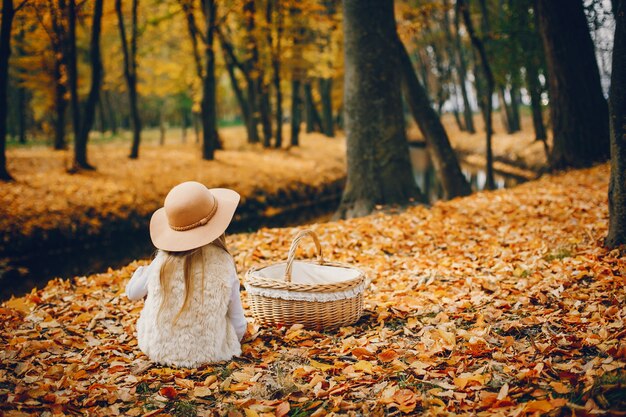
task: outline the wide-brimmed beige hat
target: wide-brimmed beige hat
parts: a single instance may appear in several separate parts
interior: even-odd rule
[[[153,244],[159,249],[176,252],[189,250],[201,247],[212,242],[224,233],[232,219],[240,198],[238,193],[230,189],[218,188],[209,189],[201,183],[191,181],[179,184],[172,189],[165,198],[164,206],[156,211],[153,215],[150,222],[150,233]]]

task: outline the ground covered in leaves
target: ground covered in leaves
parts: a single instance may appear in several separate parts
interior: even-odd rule
[[[271,215],[277,210],[271,199],[286,205],[306,199],[317,199],[320,190],[331,184],[339,185],[330,190],[337,194],[345,174],[345,140],[331,139],[316,133],[301,135],[301,146],[289,149],[267,150],[260,146],[245,144],[243,128],[224,128],[220,133],[225,149],[216,152],[216,161],[202,161],[199,145],[190,141],[185,144],[170,131],[171,135],[163,146],[149,136],[141,148],[139,160],[128,159],[129,143],[119,141],[90,145],[90,162],[97,166],[97,172],[67,173],[71,160],[71,151],[54,151],[46,147],[18,148],[8,150],[8,165],[17,182],[0,185],[0,254],[25,253],[52,245],[56,248],[70,241],[87,240],[90,236],[100,238],[104,230],[143,228],[152,212],[162,205],[165,195],[175,185],[183,181],[196,180],[210,187],[223,187],[236,189],[242,196],[242,210],[238,214]]]
[[[0,408],[5,416],[68,414],[146,416],[157,415],[302,416],[341,415],[462,414],[495,415],[597,415],[609,411],[622,416],[626,407],[624,394],[626,350],[626,256],[601,248],[607,229],[607,182],[610,171],[606,165],[549,177],[508,190],[480,193],[469,197],[435,204],[431,209],[416,206],[400,213],[385,212],[359,219],[316,225],[328,258],[358,265],[373,279],[365,297],[366,312],[358,323],[335,331],[318,332],[296,327],[274,329],[253,327],[252,336],[243,344],[243,355],[235,360],[192,370],[153,366],[137,347],[134,328],[143,302],[130,302],[123,294],[125,284],[141,261],[117,271],[71,280],[53,280],[46,288],[2,304],[0,311]],[[229,237],[241,274],[252,265],[284,259],[295,229],[263,229],[255,233]],[[311,248],[304,248],[302,256],[311,255]]]

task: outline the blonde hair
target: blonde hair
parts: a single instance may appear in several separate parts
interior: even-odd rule
[[[192,268],[196,260],[200,257],[202,268],[202,284],[201,288],[204,288],[204,281],[205,275],[204,266],[205,262],[203,250],[205,246],[187,251],[175,252],[162,251],[165,256],[160,269],[160,275],[159,279],[162,292],[162,298],[157,317],[160,321],[161,313],[167,304],[171,303],[170,296],[171,292],[173,271],[182,264],[183,270],[184,300],[182,305],[174,319],[173,323],[175,323],[188,307],[192,297],[193,279]],[[226,244],[225,234],[222,235],[207,245],[213,245],[221,249],[230,254]]]

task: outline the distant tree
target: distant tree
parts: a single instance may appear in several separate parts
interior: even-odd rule
[[[75,0],[69,0],[68,17],[69,34],[68,39],[68,71],[73,114],[74,134],[74,153],[73,170],[86,169],[91,171],[95,168],[87,161],[87,143],[95,118],[96,106],[98,102],[102,76],[102,69],[100,53],[100,39],[103,5],[103,0],[95,0],[90,45],[91,86],[82,112],[79,106],[78,89],[78,78],[76,48],[76,31],[77,9]]]
[[[455,153],[438,115],[431,106],[426,92],[419,82],[408,54],[399,37],[397,43],[400,56],[400,70],[402,74],[404,96],[411,110],[413,116],[423,134],[426,141],[428,150],[443,188],[445,198],[450,199],[455,197],[469,195],[471,192],[471,188],[461,170]]]
[[[486,183],[485,188],[494,190],[495,186],[493,167],[492,136],[493,132],[492,121],[492,97],[494,89],[494,78],[488,58],[484,40],[479,38],[476,33],[471,19],[469,7],[467,0],[457,0],[458,11],[462,14],[468,33],[473,44],[479,55],[483,73],[486,81],[486,90],[482,96],[484,113],[486,136]],[[480,0],[483,25],[483,38],[488,31],[488,17],[486,14],[488,10],[485,4],[485,0]]]
[[[9,181],[14,180],[7,170],[6,161],[6,145],[8,109],[7,105],[9,73],[9,59],[11,52],[11,35],[13,20],[15,15],[16,9],[12,0],[3,0],[2,9],[2,19],[0,25],[0,180],[5,181]]]
[[[135,160],[139,155],[139,149],[142,128],[140,115],[137,102],[137,48],[138,26],[137,22],[138,18],[138,6],[139,0],[132,0],[131,11],[131,22],[130,39],[127,38],[123,12],[121,0],[116,0],[115,5],[124,60],[124,75],[128,89],[131,125],[133,132],[133,137],[131,151],[129,157]]]
[[[626,244],[626,0],[615,0],[614,5],[614,14],[616,22],[614,41],[611,81],[609,96],[611,172],[608,197],[609,205],[609,231],[605,243],[608,247],[612,248]]]
[[[601,88],[599,72],[592,41],[584,12],[582,0],[537,0],[537,10],[541,35],[548,68],[548,80],[553,138],[553,145],[551,155],[551,165],[553,169],[588,166],[595,162],[604,161],[609,157],[609,141],[608,108]]]
[[[347,158],[348,166],[347,181],[337,216],[344,218],[361,216],[370,213],[377,204],[405,204],[414,199],[424,200],[412,174],[403,118],[400,75],[397,70],[400,66],[393,4],[393,0],[343,0],[344,24],[345,84],[344,96],[345,126],[347,137]]]
[[[473,112],[469,100],[466,83],[467,77],[467,67],[463,49],[462,46],[460,32],[460,13],[457,6],[455,10],[454,18],[455,32],[455,48],[457,56],[460,88],[462,95],[464,107],[464,115],[465,129],[470,133],[475,133],[475,129],[473,119]]]

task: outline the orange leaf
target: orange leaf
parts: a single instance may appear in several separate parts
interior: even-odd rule
[[[176,398],[178,394],[175,388],[171,387],[164,387],[159,390],[159,394],[171,400],[175,399]]]
[[[550,411],[556,407],[553,404],[546,400],[535,400],[537,401],[532,401],[528,402],[524,408],[525,413],[526,412],[546,412]]]
[[[290,406],[289,402],[282,402],[276,407],[275,414],[276,417],[283,417],[287,415],[288,414],[290,410]]]
[[[351,353],[358,359],[370,359],[374,358],[374,354],[367,349],[362,347],[358,347],[353,349]]]
[[[404,413],[408,413],[412,412],[415,408],[417,404],[418,397],[414,392],[409,389],[400,389],[393,394],[392,399],[397,405],[399,410]]]
[[[378,359],[382,362],[390,362],[394,360],[399,356],[397,352],[395,350],[391,349],[387,349],[378,355]]]

